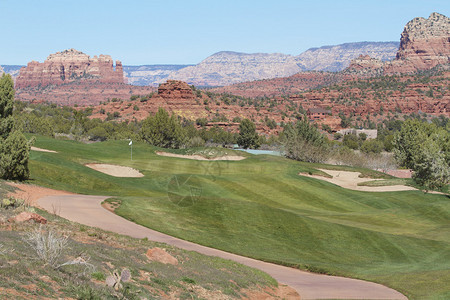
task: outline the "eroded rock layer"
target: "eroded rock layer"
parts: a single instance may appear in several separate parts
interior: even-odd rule
[[[422,18],[415,18],[407,23],[401,35],[400,45],[395,59],[391,61],[383,63],[380,61],[366,56],[360,57],[352,61],[349,67],[345,72],[348,73],[373,76],[374,75],[391,75],[405,73],[413,73],[419,71],[428,70],[440,65],[448,65],[450,62],[450,19],[444,15],[435,12],[431,14],[428,19]]]
[[[70,49],[64,51],[49,55],[47,59],[42,63],[35,61],[30,62],[27,66],[22,68],[16,80],[16,89],[32,87],[44,87],[50,85],[56,85],[79,81],[110,83],[123,83],[124,81],[122,64],[119,60],[114,63],[110,55],[100,55],[92,58],[88,55],[74,49]]]

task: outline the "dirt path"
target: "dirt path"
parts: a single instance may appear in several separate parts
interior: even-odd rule
[[[359,183],[370,181],[379,180],[380,179],[365,178],[361,178],[358,176],[362,173],[357,172],[345,171],[338,171],[334,170],[318,169],[332,176],[332,178],[316,175],[310,175],[306,173],[300,173],[299,175],[318,179],[327,181],[334,184],[338,185],[344,188],[361,191],[377,192],[398,191],[417,190],[415,188],[403,185],[381,186],[374,187],[368,186],[358,186],[358,182]]]
[[[10,192],[7,196],[10,196],[24,200],[26,204],[34,206],[39,207],[37,200],[41,198],[46,196],[61,195],[73,195],[70,192],[51,189],[34,185],[28,184],[9,182],[5,183],[11,186],[17,188],[14,192]]]
[[[248,266],[259,269],[269,274],[279,282],[291,286],[301,295],[302,299],[407,299],[404,295],[394,290],[379,284],[353,279],[316,274],[306,272],[291,268],[264,262],[196,244],[176,238],[170,236],[133,223],[103,208],[100,203],[109,197],[103,196],[69,195],[53,195],[40,198],[37,203],[45,209],[51,212],[57,210],[60,216],[79,223],[138,238],[147,238],[154,241],[165,243],[184,249],[201,253],[206,255],[219,257],[235,261]]]

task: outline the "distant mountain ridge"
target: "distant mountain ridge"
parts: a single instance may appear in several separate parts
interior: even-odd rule
[[[393,59],[399,47],[399,42],[358,42],[354,43],[346,43],[338,45],[324,46],[317,48],[311,48],[297,56],[298,59],[305,70],[312,71],[324,71],[337,72],[342,70],[349,66],[351,60],[361,55],[368,55],[383,61],[387,61]]]
[[[296,56],[279,53],[245,53],[230,51],[220,51],[208,57],[196,65],[159,65],[123,66],[123,72],[129,84],[141,86],[157,86],[169,79],[181,80],[197,86],[223,86],[241,82],[290,76],[303,71],[330,71],[335,72],[340,71],[349,66],[351,60],[356,58],[360,55],[369,55],[374,58],[384,61],[394,59],[399,46],[399,42],[356,42],[337,45],[331,45],[315,48],[311,48]],[[21,66],[11,65],[2,65],[5,72],[11,74],[13,78],[17,77]]]
[[[294,56],[278,53],[254,53],[252,54],[227,51],[222,51],[209,56],[197,65],[185,68],[169,75],[169,79],[181,80],[198,86],[219,86],[237,83],[244,81],[250,81],[268,78],[284,77],[295,74],[303,70]]]
[[[181,80],[199,86],[224,86],[243,82],[291,76],[299,72],[306,71],[330,71],[335,72],[340,71],[349,66],[351,60],[363,55],[368,55],[384,61],[394,59],[399,46],[399,42],[355,42],[309,49],[297,56],[279,53],[253,53],[253,54],[228,51],[224,51],[218,52],[208,57],[197,65],[181,69],[169,75],[169,79]]]
[[[128,80],[129,84],[142,86],[149,85],[154,85],[165,80],[170,74],[181,69],[193,65],[142,65],[138,66],[123,66],[124,75]]]

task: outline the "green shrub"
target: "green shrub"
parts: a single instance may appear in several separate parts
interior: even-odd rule
[[[100,271],[96,272],[95,272],[91,274],[91,277],[99,281],[104,281],[106,278],[105,274],[102,272],[98,272]]]
[[[362,143],[361,147],[361,151],[365,153],[381,153],[382,149],[383,151],[384,146],[383,142],[376,140],[372,139],[370,140],[366,140]]]

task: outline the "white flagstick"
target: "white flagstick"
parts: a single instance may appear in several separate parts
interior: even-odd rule
[[[132,140],[130,140],[129,144],[131,147],[131,161],[132,159]]]

